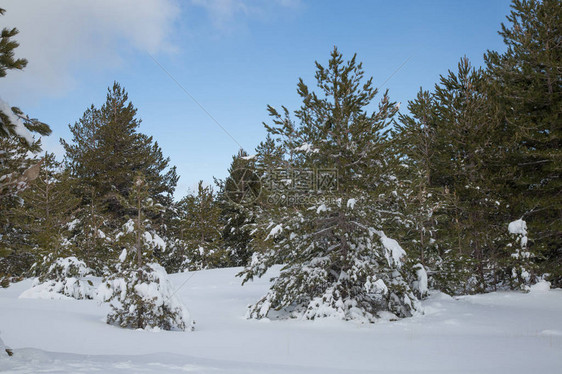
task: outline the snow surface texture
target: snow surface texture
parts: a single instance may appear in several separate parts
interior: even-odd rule
[[[9,355],[8,352],[11,351],[11,348],[10,348],[4,344],[4,343],[0,336],[0,365],[2,364],[1,357],[5,357],[6,359]],[[1,370],[1,366],[0,367],[0,371]]]
[[[562,290],[534,290],[529,293],[503,292],[453,298],[437,292],[422,302],[426,314],[396,321],[362,325],[335,320],[295,321],[247,320],[243,318],[247,306],[268,291],[270,277],[278,275],[278,266],[261,278],[242,287],[235,275],[241,268],[223,269],[168,275],[176,286],[188,281],[177,293],[190,308],[198,328],[193,332],[128,330],[108,325],[104,321],[110,305],[90,300],[64,300],[18,299],[20,293],[31,286],[30,279],[0,290],[0,333],[4,343],[15,349],[12,358],[0,356],[0,372],[19,373],[55,372],[60,373],[92,372],[109,373],[236,373],[244,374],[271,373],[323,374],[390,373],[526,373],[559,373],[562,365]]]

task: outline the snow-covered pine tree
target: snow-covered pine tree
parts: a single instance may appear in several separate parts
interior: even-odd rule
[[[298,205],[268,203],[260,217],[252,244],[255,250],[251,263],[241,274],[245,281],[264,274],[273,264],[284,264],[267,295],[249,309],[248,318],[274,317],[279,318],[297,317],[309,319],[332,317],[348,320],[373,321],[379,317],[397,318],[411,316],[420,307],[405,278],[403,264],[405,253],[395,240],[388,238],[381,229],[390,208],[386,198],[392,191],[393,177],[388,166],[392,159],[388,153],[387,128],[398,109],[385,92],[377,111],[369,113],[367,109],[378,91],[372,87],[372,78],[364,82],[362,66],[355,61],[355,56],[345,63],[341,54],[334,48],[327,68],[317,63],[316,78],[320,93],[311,92],[301,79],[298,85],[298,92],[303,101],[301,108],[295,112],[297,122],[292,121],[286,108],[281,113],[269,106],[274,125],[265,127],[281,146],[284,154],[282,165],[290,172],[316,168],[336,168],[338,175],[338,190],[329,192],[321,188],[311,195],[310,204]],[[268,193],[289,193],[275,190]],[[292,176],[285,179],[292,184]]]
[[[75,194],[81,198],[80,220],[76,226],[73,234],[85,255],[83,259],[99,273],[103,271],[103,264],[115,259],[120,253],[115,237],[126,222],[130,213],[127,203],[137,173],[143,173],[149,196],[153,201],[167,209],[171,207],[173,202],[172,195],[178,179],[175,168],[169,166],[169,159],[164,157],[161,149],[153,138],[138,132],[141,120],[137,118],[137,110],[129,100],[126,92],[118,83],[114,83],[113,87],[109,88],[105,103],[99,108],[92,105],[74,125],[70,126],[72,141],[61,141],[67,153],[67,165],[76,181]],[[153,228],[162,228],[167,224],[162,220],[168,217],[159,212],[151,217]],[[101,237],[100,229],[108,240]]]
[[[165,269],[155,262],[151,262],[155,249],[165,250],[165,244],[152,227],[151,221],[147,218],[150,213],[161,208],[159,204],[154,202],[150,196],[147,183],[140,173],[135,179],[132,190],[127,200],[120,203],[131,212],[131,217],[124,226],[122,233],[117,239],[123,247],[119,260],[115,267],[118,271],[103,282],[98,289],[98,297],[105,301],[111,301],[112,312],[107,315],[107,324],[115,324],[125,328],[156,328],[168,330],[184,330],[193,327],[188,311],[179,299],[167,277]]]
[[[102,300],[112,302],[111,306],[113,310],[107,315],[107,323],[126,328],[141,329],[186,330],[193,330],[194,323],[187,309],[176,294],[164,268],[156,263],[150,263],[137,267],[129,267],[110,277],[98,287],[98,297]]]
[[[375,221],[374,216],[380,215],[366,196],[360,199],[351,198],[345,199],[339,194],[318,204],[299,210],[288,207],[278,207],[271,222],[260,231],[267,234],[253,240],[260,240],[259,246],[266,250],[254,253],[251,263],[244,271],[244,282],[263,275],[271,266],[280,262],[285,263],[268,294],[250,308],[247,316],[251,318],[297,318],[314,319],[327,317],[373,323],[377,318],[407,318],[419,310],[419,304],[405,279],[403,269],[406,253],[395,240],[389,238],[381,231],[365,225]]]

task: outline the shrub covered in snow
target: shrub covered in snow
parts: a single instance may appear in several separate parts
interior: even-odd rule
[[[406,253],[395,240],[389,238],[381,231],[366,227],[359,223],[367,213],[369,205],[363,200],[356,199],[327,202],[298,213],[288,210],[282,216],[280,223],[271,223],[262,232],[264,252],[255,253],[250,265],[243,273],[246,277],[245,281],[264,274],[269,267],[276,263],[286,263],[266,295],[254,305],[250,306],[247,318],[295,318],[314,319],[327,317],[365,322],[373,322],[380,317],[398,318],[411,316],[420,309],[419,302],[405,280],[403,265]]]
[[[95,289],[91,280],[86,278],[92,274],[92,270],[86,266],[84,262],[72,256],[70,257],[55,259],[48,267],[33,283],[32,288],[24,292],[20,297],[25,298],[60,298],[64,296],[77,299],[94,299]]]
[[[98,297],[104,301],[112,301],[112,311],[107,317],[107,323],[116,325],[126,328],[158,328],[166,330],[192,330],[194,324],[191,319],[188,311],[174,292],[174,288],[168,279],[165,269],[158,264],[152,263],[139,268],[129,267],[110,277],[98,287]]]

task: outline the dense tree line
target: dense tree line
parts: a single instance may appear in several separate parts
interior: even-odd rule
[[[502,24],[500,32],[508,49],[503,53],[487,51],[483,68],[476,68],[465,56],[430,89],[421,89],[402,114],[388,92],[377,92],[354,55],[348,61],[334,48],[327,65],[316,63],[316,89],[299,80],[297,90],[303,104],[293,112],[268,106],[271,122],[266,124],[267,136],[251,156],[242,150],[233,157],[226,180],[216,180],[215,188],[200,183],[196,192],[176,201],[172,198],[179,177],[155,139],[139,132],[140,120],[125,90],[116,82],[108,90],[105,103],[99,107],[91,106],[71,128],[72,140],[61,140],[67,155],[59,162],[52,154],[40,154],[40,144],[31,134],[48,135],[48,126],[3,103],[0,109],[0,210],[0,275],[5,283],[21,277],[46,274],[62,258],[74,256],[94,274],[107,277],[109,285],[118,273],[132,282],[160,278],[158,263],[173,272],[217,267],[246,266],[240,275],[247,281],[263,274],[274,264],[284,264],[269,293],[249,309],[248,315],[255,318],[300,316],[311,319],[329,315],[370,321],[389,313],[399,318],[412,315],[429,287],[455,294],[485,292],[500,289],[524,289],[543,277],[562,287],[562,151],[561,3],[554,0],[514,0],[507,24]],[[24,69],[26,60],[14,58],[16,29],[3,29],[0,44],[0,78],[10,69]],[[117,307],[110,320],[121,325],[144,326],[147,318],[124,316]],[[336,189],[320,185],[330,175],[318,173],[324,169],[337,172]],[[185,328],[189,323],[180,319],[178,324]]]

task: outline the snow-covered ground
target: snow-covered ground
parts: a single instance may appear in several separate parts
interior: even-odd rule
[[[562,371],[562,290],[543,291],[536,289],[529,293],[503,292],[456,298],[437,293],[424,302],[425,315],[393,322],[384,322],[368,325],[331,320],[311,321],[290,321],[248,320],[244,318],[246,306],[264,295],[269,286],[268,277],[243,286],[235,275],[241,269],[222,269],[170,275],[176,288],[188,280],[178,293],[197,322],[195,332],[136,331],[105,325],[105,316],[109,309],[108,305],[89,300],[52,300],[19,298],[20,294],[32,285],[30,279],[0,290],[0,337],[15,350],[12,358],[0,357],[0,371],[19,373],[74,373],[96,371],[102,373],[319,373],[502,373],[556,373]]]

